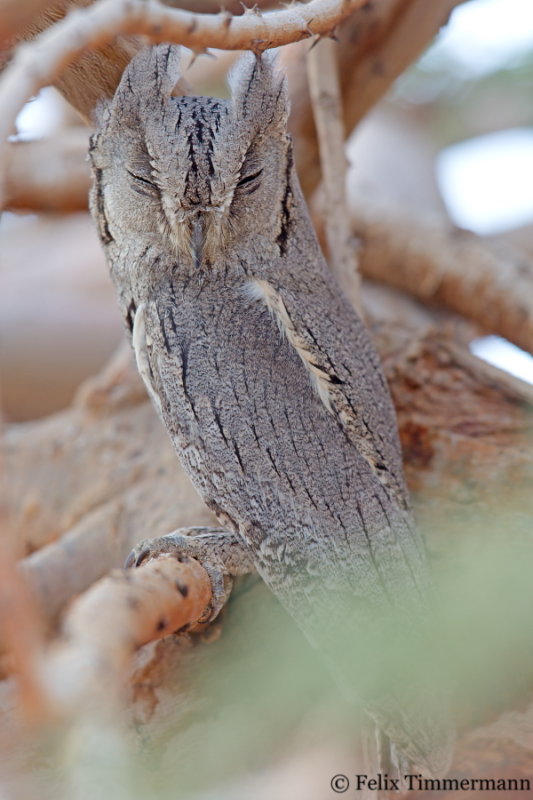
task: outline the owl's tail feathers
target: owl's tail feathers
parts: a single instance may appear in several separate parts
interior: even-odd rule
[[[412,761],[405,756],[389,738],[389,737],[377,727],[376,733],[379,767],[382,773],[388,774],[392,778],[397,780],[400,791],[405,793],[408,789],[405,775],[412,774],[414,769]]]
[[[369,718],[361,733],[361,773],[378,780],[380,789],[369,789],[366,784],[359,793],[360,800],[398,800],[409,791],[406,776],[419,771],[414,766],[411,760],[402,754],[398,748],[375,722]]]

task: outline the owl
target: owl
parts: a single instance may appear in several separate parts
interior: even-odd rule
[[[94,180],[90,202],[140,372],[156,409],[193,484],[220,521],[221,529],[182,532],[141,545],[131,558],[136,564],[155,551],[184,551],[200,557],[213,580],[216,613],[224,602],[228,576],[255,569],[310,641],[328,661],[338,682],[356,695],[402,756],[429,773],[444,773],[449,765],[451,731],[439,692],[422,671],[406,665],[406,642],[414,642],[418,654],[430,621],[428,569],[423,544],[411,517],[392,402],[379,360],[368,333],[325,264],[299,185],[287,125],[289,109],[286,82],[269,56],[243,55],[230,77],[231,99],[172,96],[179,74],[179,47],[163,45],[141,51],[126,69],[113,100],[101,110],[90,150]]]

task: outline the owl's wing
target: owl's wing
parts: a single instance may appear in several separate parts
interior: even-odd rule
[[[285,279],[282,284],[272,280],[254,279],[249,286],[250,296],[266,305],[272,314],[281,332],[298,355],[309,374],[311,384],[326,408],[336,419],[348,438],[367,462],[378,479],[401,509],[408,509],[408,496],[404,481],[396,419],[389,391],[378,359],[365,328],[332,279],[319,273],[311,276],[306,285],[291,286]]]

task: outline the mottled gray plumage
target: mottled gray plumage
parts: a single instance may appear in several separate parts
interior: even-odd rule
[[[393,607],[414,631],[424,624],[428,582],[424,549],[410,517],[392,403],[378,358],[365,329],[325,265],[298,185],[287,128],[288,103],[285,83],[267,58],[243,57],[231,80],[232,101],[201,97],[171,97],[178,74],[178,48],[161,46],[141,52],[126,70],[112,104],[102,110],[91,152],[95,182],[91,202],[142,376],[184,466],[204,500],[227,528],[190,541],[180,537],[178,544],[202,553],[206,564],[212,552],[211,575],[255,568],[315,646],[327,651],[344,681],[351,665],[342,663],[340,639],[371,641],[376,622]],[[386,697],[368,702],[369,711],[409,759],[430,770],[443,771],[448,758],[449,732],[436,700],[423,708],[405,702],[392,689]]]

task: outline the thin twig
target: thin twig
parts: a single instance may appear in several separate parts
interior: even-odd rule
[[[346,193],[346,179],[347,165],[342,108],[337,62],[337,47],[335,41],[324,39],[311,49],[307,57],[310,94],[318,137],[323,181],[324,201],[323,205],[326,224],[326,235],[331,265],[348,297],[361,315],[360,284],[354,238],[351,229]]]
[[[365,5],[338,28],[338,57],[346,136],[350,133],[365,115],[383,96],[398,77],[423,51],[445,22],[452,10],[465,0],[379,0]],[[295,143],[295,158],[305,196],[309,199],[320,182],[318,146],[305,73],[303,51],[308,46],[305,42],[301,47],[288,48],[282,51],[282,58],[287,68],[291,97],[292,112],[290,124]]]

